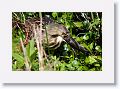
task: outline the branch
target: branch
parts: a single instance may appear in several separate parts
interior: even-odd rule
[[[24,60],[26,69],[26,71],[30,71],[31,70],[28,60],[25,47],[24,48],[23,42],[21,37],[20,40],[23,52],[24,56]]]

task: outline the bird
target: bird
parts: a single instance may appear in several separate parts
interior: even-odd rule
[[[49,46],[47,47],[51,48],[56,49],[60,47],[62,42],[65,42],[71,46],[74,50],[78,50],[80,52],[84,53],[85,55],[89,55],[89,51],[84,47],[79,44],[75,39],[73,39],[68,29],[62,24],[54,22],[51,18],[45,16],[45,17],[42,18],[42,22],[44,30],[43,28],[42,33],[42,45],[45,47]],[[26,38],[24,43],[26,44],[28,43],[28,39],[29,41],[33,36],[34,38],[33,29],[33,25],[38,26],[39,26],[40,22],[40,18],[31,18],[27,20],[26,20],[24,24],[18,23],[20,21],[14,21],[18,24],[22,27],[23,27],[24,30],[26,34]]]
[[[64,42],[65,42],[71,46],[74,50],[78,50],[80,52],[84,53],[86,55],[90,54],[89,53],[89,52],[86,48],[82,46],[74,39],[72,37],[68,29],[62,24],[55,23],[51,23],[47,25],[46,28],[47,33],[48,37],[47,35],[48,39],[48,44],[47,42],[46,35],[45,33],[44,35],[45,31],[43,31],[43,39],[44,37],[43,42],[46,46],[46,44],[51,48],[58,49],[56,48],[60,47],[61,43]]]

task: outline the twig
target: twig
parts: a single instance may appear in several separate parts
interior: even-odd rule
[[[43,53],[45,52],[43,52],[42,39],[42,13],[41,12],[39,13],[40,17],[40,27],[38,31],[39,33],[40,31],[39,40],[40,48],[41,60],[39,60],[39,65],[40,63],[39,70],[44,70],[44,62]]]
[[[26,71],[30,71],[31,70],[30,66],[28,62],[27,53],[26,55],[26,50],[23,44],[22,38],[20,38],[20,40],[23,52],[24,56],[24,60],[26,69]]]
[[[11,16],[15,17],[16,20],[17,18],[18,22],[20,20],[18,16],[15,12],[11,13],[14,15]]]
[[[44,70],[44,61],[43,54],[44,52],[42,44],[42,15],[40,15],[40,27],[38,24],[36,28],[34,23],[33,28],[34,33],[37,46],[38,52],[39,68],[39,70],[42,71]]]
[[[42,59],[41,58],[41,56],[39,52],[40,48],[39,47],[39,43],[36,30],[35,27],[35,25],[33,25],[33,29],[35,37],[36,45],[37,43],[38,55],[38,60]]]

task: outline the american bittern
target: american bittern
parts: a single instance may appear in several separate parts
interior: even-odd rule
[[[51,19],[47,17],[43,17],[42,24],[43,22],[43,28],[47,30],[42,30],[42,41],[43,45],[48,46],[51,48],[57,49],[61,44],[63,41],[64,41],[70,45],[73,49],[80,51],[86,54],[87,56],[89,53],[87,49],[86,49],[82,46],[76,41],[74,40],[70,34],[70,33],[66,28],[64,25],[56,23]],[[32,18],[27,20],[26,20],[24,24],[19,22],[20,21],[13,21],[13,27],[18,25],[22,27],[26,34],[26,39],[24,43],[27,44],[29,39],[31,39],[32,38],[34,34],[33,33],[33,25],[38,26],[39,26],[40,22],[40,18]],[[14,24],[18,23],[17,24],[17,25]]]

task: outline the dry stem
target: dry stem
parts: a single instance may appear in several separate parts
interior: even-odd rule
[[[28,59],[26,52],[26,50],[23,44],[22,38],[20,38],[20,40],[23,52],[24,56],[24,60],[26,69],[26,71],[30,71],[31,69],[29,64]]]
[[[39,65],[39,70],[42,71],[44,70],[44,61],[43,54],[44,52],[42,44],[42,16],[40,15],[41,16],[40,19],[40,26],[35,27],[35,25],[33,25],[33,28],[36,42],[38,51],[38,55]]]

